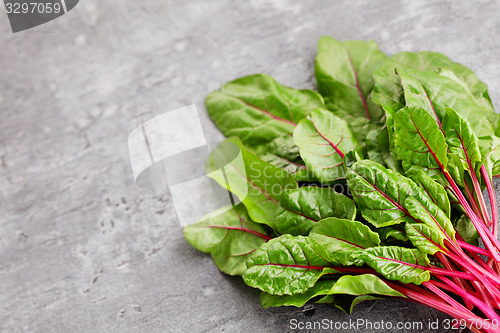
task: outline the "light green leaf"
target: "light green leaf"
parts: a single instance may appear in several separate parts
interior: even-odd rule
[[[217,181],[220,185],[234,193],[246,207],[249,215],[255,222],[264,223],[274,228],[273,222],[276,214],[280,208],[279,202],[281,198],[282,194],[285,190],[298,188],[297,184],[291,175],[285,171],[264,161],[244,147],[240,140],[236,138],[229,138],[219,145],[212,153],[207,163],[207,172],[210,177]]]
[[[300,149],[300,154],[307,167],[320,181],[327,182],[334,181],[345,177],[345,172],[343,166],[343,158],[345,154],[355,149],[357,143],[352,136],[352,132],[346,122],[335,116],[332,112],[322,109],[318,109],[312,113],[305,119],[300,122],[294,132],[294,141]]]
[[[379,50],[378,45],[372,41],[353,41],[341,42],[329,37],[325,36],[320,39],[318,46],[318,52],[315,64],[315,73],[319,92],[324,96],[326,101],[338,108],[342,109],[354,116],[359,117],[363,116],[377,121],[382,117],[383,113],[381,109],[371,101],[370,95],[373,88],[374,82],[372,76],[373,69],[387,58],[385,54]]]
[[[324,105],[321,96],[312,90],[296,90],[279,84],[269,76],[264,74],[260,74],[240,78],[222,86],[220,91],[215,91],[208,95],[205,101],[209,114],[225,136],[237,136],[250,149],[259,154],[267,151],[267,145],[274,139],[283,135],[292,133],[296,125],[312,111]]]
[[[242,275],[246,269],[246,262],[251,254],[263,243],[269,240],[267,226],[253,222],[248,215],[244,206],[240,204],[231,208],[226,207],[219,209],[195,224],[183,227],[184,235],[187,241],[195,248],[203,252],[210,253],[217,267],[223,272],[232,275]]]
[[[377,276],[372,274],[364,274],[355,276],[345,275],[339,278],[332,288],[328,293],[335,294],[363,295],[370,294],[387,296],[404,297],[406,296],[391,288]]]
[[[430,279],[430,271],[423,267],[430,265],[426,254],[422,253],[416,249],[411,249],[392,246],[384,246],[382,247],[375,247],[366,249],[360,256],[364,259],[367,264],[385,277],[390,280],[396,280],[405,283],[413,283],[418,285]]]

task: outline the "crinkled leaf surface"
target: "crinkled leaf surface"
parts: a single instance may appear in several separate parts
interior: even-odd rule
[[[223,85],[219,91],[215,91],[208,95],[205,101],[209,114],[223,134],[227,136],[237,136],[248,148],[257,153],[264,153],[267,149],[267,145],[275,138],[292,132],[297,124],[311,112],[316,109],[323,106],[322,96],[311,90],[297,90],[281,85],[268,75],[260,74],[243,77]]]
[[[269,144],[267,153],[261,156],[263,160],[285,170],[291,174],[294,175],[301,170],[307,169],[300,156],[299,149],[293,141],[293,136],[290,134],[279,137],[275,139]]]
[[[411,168],[405,173],[411,179],[425,191],[431,199],[433,203],[437,205],[445,213],[448,218],[450,218],[451,211],[450,202],[446,191],[440,184],[435,181],[424,172],[420,169],[416,169]]]
[[[195,248],[203,252],[210,253],[217,267],[223,272],[232,275],[242,275],[246,269],[246,262],[251,254],[263,243],[267,241],[268,237],[268,231],[266,226],[252,221],[248,215],[243,204],[239,204],[231,208],[224,207],[212,213],[201,221],[183,228],[184,235],[187,241]]]
[[[396,280],[405,283],[413,283],[418,285],[430,279],[430,272],[424,267],[429,265],[429,261],[426,254],[422,253],[416,249],[411,249],[393,246],[383,246],[381,247],[375,247],[366,249],[360,256],[367,264],[385,277],[390,280]]]
[[[407,236],[414,246],[422,252],[432,255],[444,248],[445,235],[441,232],[436,227],[432,227],[428,225],[420,223],[412,223],[408,222],[405,226],[405,231]]]
[[[387,169],[375,162],[367,160],[363,160],[354,164],[347,172],[347,182],[354,199],[364,218],[376,227],[381,227],[410,221],[414,221],[403,206],[407,197],[412,195],[412,190],[416,185],[412,181],[401,175],[391,170]]]
[[[482,132],[481,136],[489,134],[483,131],[489,132],[498,127],[498,115],[494,113],[492,105],[487,90],[487,86],[479,80],[471,70],[464,66],[453,62],[445,56],[439,53],[424,51],[419,53],[407,52],[401,52],[390,58],[375,70],[373,75],[376,83],[373,94],[373,101],[382,106],[386,112],[389,127],[392,123],[391,116],[406,105],[422,107],[432,113],[444,115],[444,107],[455,107],[460,114],[469,119],[477,133]],[[483,122],[486,116],[493,127]]]
[[[320,280],[312,287],[303,293],[294,295],[273,295],[265,292],[261,292],[260,297],[261,305],[265,308],[283,306],[292,306],[301,307],[303,306],[313,299],[323,295],[327,295],[337,280]]]
[[[328,218],[321,221],[312,228],[310,236],[324,246],[334,260],[344,265],[362,265],[363,261],[358,258],[356,254],[363,251],[366,248],[380,245],[380,239],[378,234],[370,230],[370,228],[360,222],[336,218]]]
[[[314,286],[320,277],[328,273],[335,273],[334,267],[337,263],[332,260],[325,249],[313,239],[301,236],[282,235],[269,241],[256,250],[247,263],[248,268],[243,277],[244,281],[250,286],[275,295],[293,295],[302,293]]]
[[[385,53],[381,52],[376,43],[372,41],[353,41],[341,42],[329,37],[325,36],[320,39],[318,46],[318,52],[315,63],[315,73],[319,92],[324,96],[326,101],[336,107],[341,109],[354,116],[358,117],[363,116],[377,121],[382,117],[383,113],[379,106],[374,104],[370,98],[374,83],[372,76],[373,69],[386,59]]]
[[[342,194],[335,192],[333,188],[326,188],[307,186],[298,189],[288,190],[283,193],[280,200],[280,204],[282,208],[277,215],[274,224],[277,232],[283,234],[287,233],[294,235],[307,235],[309,232],[319,221],[328,217],[334,217],[343,218],[351,220],[355,218],[356,213],[356,209],[352,200]]]
[[[343,159],[345,154],[355,149],[357,143],[356,142],[349,127],[345,121],[335,116],[332,112],[322,109],[318,109],[312,113],[305,119],[300,122],[294,132],[294,141],[299,148],[301,156],[307,167],[320,181],[327,182],[333,181],[345,177],[345,172],[343,166]]]

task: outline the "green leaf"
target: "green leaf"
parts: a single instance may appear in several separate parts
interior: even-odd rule
[[[414,187],[411,197],[408,197],[404,204],[409,213],[416,221],[421,222],[432,228],[434,228],[437,232],[441,230],[448,236],[450,242],[455,242],[455,231],[450,221],[445,212],[436,205],[425,191],[418,187]]]
[[[282,194],[285,190],[298,188],[297,184],[291,175],[285,171],[264,161],[244,147],[240,140],[236,138],[229,138],[219,145],[212,153],[207,163],[207,174],[225,188],[229,190],[237,196],[247,209],[249,215],[255,222],[264,223],[274,228],[273,222],[276,214],[281,207],[279,203]]]
[[[380,245],[380,239],[377,233],[370,230],[370,228],[360,222],[356,221],[334,218],[326,218],[314,226],[311,231],[310,237],[314,239],[319,243],[324,246],[329,253],[331,258],[343,265],[362,265],[363,261],[358,259],[356,255],[361,252],[366,248]]]
[[[257,153],[264,153],[267,149],[267,145],[274,139],[283,135],[292,133],[297,123],[314,110],[324,105],[322,97],[312,90],[296,90],[279,84],[269,76],[264,74],[259,74],[240,78],[222,86],[220,91],[215,91],[208,95],[205,101],[208,112],[222,133],[227,136],[237,136],[248,148]]]
[[[402,297],[406,297],[390,287],[377,276],[372,274],[363,274],[354,276],[346,275],[340,277],[329,292],[329,294],[339,294],[362,295],[370,294],[387,296]]]
[[[479,138],[479,145],[483,158],[483,163],[490,177],[500,175],[500,138],[496,136],[488,136],[490,137]]]
[[[445,248],[444,244],[445,236],[436,227],[432,227],[428,225],[420,223],[406,223],[405,228],[406,234],[413,245],[421,251],[421,252],[433,255],[437,252]]]
[[[443,129],[448,147],[449,152],[459,157],[463,169],[467,170],[471,173],[475,173],[482,163],[482,158],[478,139],[471,126],[467,120],[452,109],[450,108],[446,108],[446,114],[443,123]]]
[[[447,217],[450,218],[451,211],[450,202],[446,191],[440,184],[435,181],[424,172],[421,169],[411,168],[405,174],[411,179],[425,191],[432,200],[440,209],[444,211]]]
[[[278,233],[284,234],[286,233],[294,235],[307,235],[313,226],[317,225],[318,221],[328,217],[334,217],[343,218],[351,220],[355,218],[356,213],[356,209],[352,200],[339,193],[335,192],[333,188],[329,188],[313,187],[311,186],[285,191],[281,197],[280,204],[283,209],[277,215],[274,224]]]
[[[453,107],[459,113],[468,119],[477,133],[484,133],[479,136],[492,134],[493,129],[498,127],[498,116],[494,112],[487,90],[487,86],[479,80],[471,70],[462,65],[453,62],[442,54],[426,51],[418,53],[402,52],[397,54],[390,58],[374,71],[374,79],[376,83],[373,94],[373,101],[382,106],[386,112],[388,126],[392,127],[392,117],[397,111],[405,106],[421,106],[432,114],[444,115],[444,107]],[[489,119],[491,125],[484,121],[485,116]]]
[[[293,136],[290,134],[278,137],[269,143],[268,152],[264,155],[262,157],[263,160],[283,169],[284,169],[291,174],[294,175],[301,170],[306,169],[305,165],[300,156],[299,149],[297,145],[293,141]]]
[[[435,120],[424,109],[417,107],[405,107],[396,113],[394,120],[394,134],[395,150],[398,157],[408,166],[406,169],[414,165],[430,170],[435,171],[433,177],[439,178],[442,175],[441,170],[446,168],[448,163],[447,152],[447,145],[444,136]]]
[[[344,120],[348,125],[351,130],[352,134],[359,145],[364,146],[367,138],[368,133],[373,130],[381,130],[381,125],[368,119],[364,116],[357,117],[352,115],[345,111],[337,108],[331,104],[327,104],[327,108],[336,116]]]
[[[267,226],[253,222],[248,215],[244,206],[240,204],[231,208],[224,207],[214,212],[201,220],[201,221],[183,228],[184,235],[187,241],[195,248],[203,252],[210,253],[217,267],[223,272],[232,275],[242,275],[246,269],[246,262],[251,254],[263,243],[269,240]]]
[[[430,279],[430,272],[423,267],[430,265],[426,254],[422,253],[416,249],[411,249],[393,246],[383,246],[381,247],[375,247],[366,249],[360,256],[367,264],[385,277],[390,280],[396,280],[406,284],[413,283],[418,285]]]
[[[353,41],[341,42],[329,37],[325,36],[320,39],[318,46],[318,52],[315,64],[315,73],[317,81],[318,91],[324,96],[326,101],[354,116],[359,117],[363,116],[377,121],[382,117],[383,113],[381,109],[371,101],[370,97],[374,83],[372,76],[373,69],[387,58],[385,54],[379,50],[378,45],[372,41]]]
[[[372,130],[367,134],[366,139],[365,145],[367,152],[368,158],[373,161],[378,163],[384,166],[386,166],[383,157],[380,145],[378,138],[380,134],[380,130]]]
[[[315,285],[319,278],[325,274],[336,272],[333,267],[336,263],[330,259],[328,254],[324,248],[313,239],[301,236],[282,235],[265,243],[258,249],[254,253],[247,262],[247,270],[243,276],[244,281],[250,286],[275,295],[294,295],[303,293]]]
[[[385,227],[377,228],[376,231],[379,235],[384,243],[384,245],[398,245],[393,243],[407,242],[409,240],[405,232],[405,231],[400,229],[395,226],[387,226],[389,227]]]
[[[391,148],[390,144],[388,131],[387,127],[384,127],[378,136],[378,139],[380,152],[386,166],[391,169],[405,176],[405,172],[402,166],[401,161],[394,158],[391,152]]]
[[[300,122],[294,132],[294,141],[300,149],[300,154],[308,169],[322,182],[331,182],[345,177],[345,172],[343,166],[343,158],[345,154],[355,149],[357,143],[352,136],[352,132],[346,122],[335,116],[332,112],[322,109],[318,109],[312,113],[305,119]]]
[[[267,308],[271,307],[286,306],[292,306],[301,307],[303,306],[313,299],[323,295],[327,295],[330,290],[333,286],[337,280],[320,280],[312,287],[303,293],[294,295],[274,295],[264,292],[260,292],[260,299],[262,307]]]
[[[479,242],[478,241],[480,236],[477,230],[468,216],[462,213],[460,216],[453,218],[452,222],[456,231],[466,242],[473,245],[478,246]]]
[[[391,170],[387,169],[375,162],[367,160],[363,160],[354,164],[347,172],[347,182],[354,199],[364,218],[376,227],[380,227],[414,221],[404,208],[404,203],[407,197],[411,196],[413,189],[416,185],[409,179]]]

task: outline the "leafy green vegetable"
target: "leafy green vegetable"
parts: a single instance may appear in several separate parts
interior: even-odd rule
[[[299,294],[291,295],[275,295],[264,292],[261,292],[260,297],[261,305],[265,308],[283,306],[292,306],[301,307],[303,306],[313,299],[322,296],[327,295],[337,280],[320,280],[312,287],[303,293]]]
[[[263,243],[269,239],[267,227],[261,224],[253,222],[248,215],[244,206],[240,204],[229,209],[226,207],[219,209],[195,224],[187,226],[183,228],[185,238],[195,248],[203,252],[210,253],[215,263],[220,270],[231,275],[242,275],[246,269],[246,262],[251,254]]]
[[[357,143],[353,137],[350,129],[346,122],[339,118],[329,111],[322,109],[318,109],[305,119],[300,122],[294,132],[294,141],[300,149],[300,154],[308,169],[322,182],[331,182],[345,177],[345,173],[343,165],[343,159],[345,154],[355,149]]]
[[[269,143],[276,138],[291,133],[297,124],[311,112],[316,109],[323,106],[323,98],[315,92],[310,90],[296,90],[279,84],[268,75],[262,74],[244,77],[223,85],[219,91],[214,91],[207,97],[205,102],[210,115],[220,130],[227,136],[237,136],[250,149],[257,153],[265,152]]]
[[[363,251],[365,248],[379,246],[380,242],[378,234],[370,230],[370,228],[356,221],[334,218],[328,218],[321,221],[311,229],[310,237],[314,239],[319,243],[324,246],[332,258],[336,261],[344,265],[362,265],[363,261],[359,259],[356,255]]]
[[[320,221],[328,217],[335,217],[353,220],[356,215],[356,209],[352,200],[341,194],[336,192],[331,188],[325,188],[308,186],[285,191],[281,197],[280,204],[283,209],[277,214],[274,224],[278,233],[283,234],[287,233],[294,235],[307,235],[311,229]]]
[[[247,263],[248,269],[243,276],[244,281],[250,286],[260,289],[265,292],[277,295],[293,295],[302,293],[313,287],[320,277],[326,274],[336,272],[334,267],[337,263],[331,260],[326,250],[313,239],[300,236],[283,235],[262,245],[250,258]]]
[[[274,227],[274,219],[278,209],[280,207],[279,202],[283,192],[288,189],[297,189],[298,185],[289,173],[279,168],[264,161],[244,147],[240,140],[236,138],[229,138],[221,144],[213,151],[207,164],[207,173],[222,186],[229,190],[237,196],[246,207],[249,215],[254,221]]]
[[[329,292],[333,294],[349,294],[358,296],[370,294],[390,296],[405,297],[401,293],[391,288],[375,275],[371,274],[356,275],[358,276],[345,275],[339,278]]]
[[[320,39],[318,46],[318,52],[315,64],[315,73],[319,92],[324,96],[327,103],[352,115],[358,117],[364,116],[369,119],[378,120],[382,117],[383,111],[376,105],[372,102],[370,97],[374,84],[372,73],[375,67],[387,58],[385,54],[379,50],[378,46],[375,42],[355,41],[341,42],[329,37],[325,36]]]
[[[283,306],[302,306],[308,303],[329,303],[349,314],[360,301],[391,297],[403,298],[438,309],[463,322],[500,321],[497,311],[500,307],[500,248],[496,200],[491,177],[500,173],[500,116],[494,112],[487,88],[470,69],[434,52],[401,52],[387,59],[375,42],[355,41],[340,42],[328,36],[319,40],[315,68],[318,89],[321,95],[309,90],[297,90],[280,85],[267,75],[248,76],[229,83],[206,97],[207,110],[224,135],[232,136],[214,150],[207,164],[207,174],[240,199],[240,204],[218,210],[195,224],[184,228],[185,238],[197,249],[211,254],[218,268],[227,274],[242,275],[247,285],[260,289],[262,307]],[[485,327],[472,327],[468,327],[479,333],[495,331]],[[488,208],[482,192],[487,189],[490,204]],[[478,247],[480,237],[486,248]]]
[[[396,280],[405,283],[413,283],[418,285],[430,279],[430,272],[424,267],[429,265],[429,261],[426,255],[415,249],[410,249],[392,246],[391,247],[385,246],[387,247],[375,247],[366,249],[360,256],[368,265],[390,280]]]

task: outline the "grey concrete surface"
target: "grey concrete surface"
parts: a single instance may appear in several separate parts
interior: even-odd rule
[[[203,100],[207,93],[233,78],[253,73],[269,73],[282,83],[298,88],[314,88],[313,64],[316,42],[324,34],[340,39],[374,39],[388,55],[403,50],[429,50],[440,51],[469,66],[488,84],[496,108],[500,107],[500,40],[499,1],[313,1],[269,0],[225,1],[81,0],[75,9],[54,21],[28,31],[12,34],[1,5],[0,17],[0,332],[291,332],[288,321],[350,320],[347,316],[329,306],[316,306],[314,313],[295,308],[261,309],[257,293],[239,279],[220,274],[209,257],[191,248],[184,240],[168,193],[154,195],[135,186],[128,159],[127,136],[140,123],[169,110],[194,103],[204,112]],[[415,321],[424,323],[424,330],[367,330],[373,332],[446,332],[443,328],[432,330],[426,328],[428,322],[448,318],[434,310],[406,302],[384,300],[361,304],[350,318],[374,321]],[[217,139],[221,136],[205,116],[204,122],[210,138]]]

